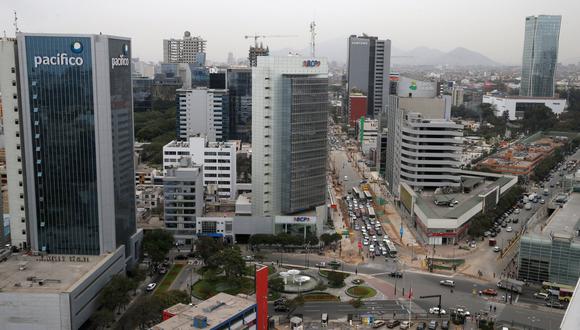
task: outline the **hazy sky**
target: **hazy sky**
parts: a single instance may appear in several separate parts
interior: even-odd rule
[[[298,35],[293,38],[269,39],[267,42],[271,49],[307,47],[309,40],[309,23],[313,18],[317,21],[318,42],[364,33],[391,39],[393,47],[405,50],[423,46],[447,51],[459,46],[477,51],[499,62],[518,65],[521,61],[525,16],[541,14],[562,14],[559,61],[577,57],[580,62],[580,0],[489,0],[485,1],[467,0],[289,0],[285,1],[271,0],[214,0],[210,1],[188,0],[164,0],[160,1],[140,0],[0,0],[0,31],[5,30],[8,35],[14,35],[13,10],[17,10],[20,30],[25,32],[98,33],[127,36],[133,38],[133,55],[146,60],[160,60],[162,56],[162,38],[181,37],[186,29],[208,40],[208,59],[224,61],[231,50],[236,58],[245,57],[250,40],[243,39],[244,34]]]

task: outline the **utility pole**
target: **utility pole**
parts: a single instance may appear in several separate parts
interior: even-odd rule
[[[315,21],[312,21],[310,24],[311,43],[311,57],[314,58],[315,56],[315,46],[316,30],[315,32],[316,25]]]

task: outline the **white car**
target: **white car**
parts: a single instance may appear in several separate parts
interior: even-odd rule
[[[429,309],[429,313],[432,314],[439,314],[439,308],[437,307],[433,307]],[[443,309],[441,309],[440,312],[441,315],[445,315],[446,313],[447,312]]]
[[[369,245],[369,243],[366,239],[364,240],[363,241],[363,245],[365,246]]]
[[[372,252],[376,251],[375,250],[374,245],[370,245],[369,247],[369,251]]]
[[[151,283],[147,285],[146,290],[150,292],[151,291],[153,291],[156,287],[156,283]]]
[[[512,227],[507,227],[506,230],[506,232],[512,232]]]
[[[453,287],[455,286],[455,282],[452,280],[441,280],[440,283],[440,285]]]
[[[410,321],[402,321],[399,326],[400,329],[410,329],[410,327],[414,324]]]

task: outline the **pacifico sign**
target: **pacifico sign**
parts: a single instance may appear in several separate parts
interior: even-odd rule
[[[57,53],[56,56],[34,56],[34,67],[36,68],[41,65],[55,65],[78,66],[82,66],[84,62],[82,57],[71,56],[66,53]],[[74,41],[71,45],[71,52],[75,54],[80,54],[83,50],[83,44],[79,41]]]
[[[129,54],[129,48],[128,44],[123,44],[120,56],[115,58],[111,58],[111,69],[113,69],[118,66],[129,66],[130,62],[130,60],[128,56]]]

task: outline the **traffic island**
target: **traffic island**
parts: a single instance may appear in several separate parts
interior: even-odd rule
[[[374,297],[377,293],[377,291],[371,287],[360,285],[357,286],[353,286],[349,288],[345,291],[347,295],[354,298],[365,299]]]

